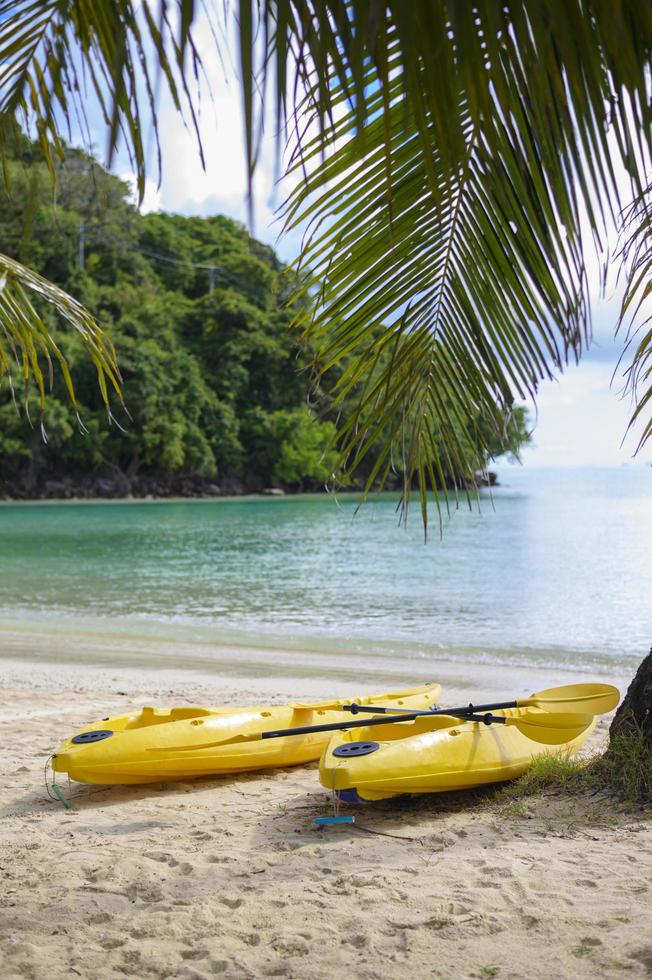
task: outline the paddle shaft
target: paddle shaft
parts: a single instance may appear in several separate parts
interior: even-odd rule
[[[464,717],[481,712],[488,712],[499,709],[514,708],[520,706],[518,701],[506,701],[479,705],[469,704],[463,707],[453,708],[426,709],[419,711],[404,708],[358,705],[354,703],[342,705],[342,709],[356,715],[360,712],[376,714],[403,714],[411,716],[435,715],[449,715],[459,717]]]
[[[295,727],[286,729],[267,731],[260,733],[260,739],[266,739],[331,731],[337,731],[390,723],[383,717],[379,717],[351,722],[330,723],[322,725]],[[462,720],[480,721],[489,724],[494,722],[506,723],[508,719],[489,715],[484,716],[463,714],[459,715],[454,712],[442,712],[436,714],[444,714],[458,717]],[[400,721],[410,721],[425,716],[430,716],[437,713],[428,711],[417,711],[401,716]]]

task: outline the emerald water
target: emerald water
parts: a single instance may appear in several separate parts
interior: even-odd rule
[[[480,512],[462,506],[445,521],[441,540],[435,519],[424,545],[418,504],[411,509],[407,530],[397,524],[396,500],[386,495],[372,500],[356,515],[356,498],[315,496],[207,501],[6,504],[0,507],[0,635],[10,627],[73,630],[78,638],[102,631],[119,633],[127,645],[131,635],[201,643],[205,657],[227,646],[244,659],[251,647],[288,652],[299,661],[313,653],[427,662],[439,659],[477,663],[571,666],[575,669],[632,669],[652,643],[651,553],[652,539],[652,468],[640,466],[608,470],[529,470],[511,467],[501,472],[502,487],[482,495]]]

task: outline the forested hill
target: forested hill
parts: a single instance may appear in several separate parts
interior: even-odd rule
[[[116,345],[124,382],[124,397],[131,419],[116,409],[118,425],[109,425],[100,400],[95,372],[71,334],[58,327],[56,335],[71,362],[85,433],[81,431],[59,377],[46,408],[47,445],[43,442],[35,399],[31,407],[32,429],[24,412],[19,417],[5,388],[0,415],[1,490],[12,495],[58,495],[66,490],[89,494],[160,493],[253,489],[271,485],[320,486],[327,477],[330,460],[321,458],[333,425],[313,420],[307,404],[307,359],[289,328],[293,313],[285,307],[287,285],[282,265],[271,248],[253,239],[241,225],[225,217],[197,218],[163,214],[141,215],[129,202],[129,188],[78,151],[70,151],[58,178],[54,205],[51,180],[43,163],[30,162],[27,144],[23,161],[11,164],[11,192],[0,199],[0,248],[63,287],[93,311]]]
[[[53,312],[43,311],[71,364],[84,430],[80,428],[59,376],[48,400],[44,423],[47,443],[42,436],[36,399],[30,405],[31,424],[25,410],[17,412],[6,386],[0,391],[0,495],[13,497],[158,495],[253,491],[272,486],[299,489],[321,488],[333,467],[333,454],[325,451],[334,428],[331,421],[315,418],[308,405],[310,357],[289,327],[294,311],[287,307],[288,277],[273,249],[253,239],[241,225],[223,216],[201,218],[164,214],[141,215],[130,202],[128,185],[103,170],[82,152],[71,150],[59,172],[54,200],[51,179],[37,152],[26,141],[21,160],[9,161],[10,190],[0,197],[0,249],[57,283],[92,310],[115,344],[124,381],[124,395],[130,418],[116,410],[119,425],[109,425],[100,399],[95,372],[72,333],[55,323]]]

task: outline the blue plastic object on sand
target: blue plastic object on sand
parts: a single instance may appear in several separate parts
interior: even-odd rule
[[[355,815],[347,815],[345,816],[318,817],[313,820],[313,823],[317,826],[321,826],[337,824],[351,824],[355,823]]]

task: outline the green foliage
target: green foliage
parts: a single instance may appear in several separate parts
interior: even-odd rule
[[[332,478],[337,459],[336,452],[326,451],[324,447],[331,444],[335,433],[334,425],[330,422],[315,422],[308,408],[302,407],[291,411],[281,410],[274,413],[270,417],[272,440],[279,447],[277,461],[274,466],[274,474],[281,482],[289,484],[301,484],[305,477],[324,484]]]
[[[272,250],[252,239],[240,225],[226,218],[187,218],[161,214],[141,216],[129,202],[128,187],[79,151],[68,150],[57,168],[56,196],[44,163],[30,158],[33,148],[25,143],[22,159],[6,161],[12,191],[0,200],[0,237],[9,251],[77,295],[109,331],[117,349],[123,380],[122,388],[129,415],[120,416],[120,426],[108,426],[93,364],[88,362],[83,338],[78,334],[65,335],[46,306],[41,312],[55,341],[63,340],[85,431],[81,431],[61,377],[56,377],[53,392],[42,409],[47,445],[41,435],[39,407],[32,399],[23,413],[20,390],[14,405],[7,387],[0,408],[0,456],[5,487],[26,482],[36,490],[44,478],[89,474],[108,466],[132,478],[142,474],[244,477],[252,474],[252,448],[247,442],[246,414],[258,406],[270,420],[268,453],[253,460],[253,476],[260,485],[276,476],[277,455],[286,441],[297,453],[289,482],[321,481],[322,475],[312,456],[323,452],[331,432],[326,424],[309,430],[310,410],[304,407],[308,379],[297,371],[306,362],[288,328],[293,311],[284,309],[284,270]],[[282,418],[293,419],[296,412],[307,425],[287,424],[277,447]],[[214,266],[213,291],[209,266]]]
[[[522,797],[532,796],[551,791],[568,791],[579,788],[586,779],[591,766],[591,760],[570,756],[566,751],[543,753],[533,760],[524,774],[501,789],[501,796],[518,801]]]
[[[534,760],[523,775],[500,790],[501,798],[517,802],[526,797],[556,791],[570,794],[602,791],[607,792],[628,803],[649,803],[652,799],[652,746],[641,732],[612,736],[606,753],[588,758],[573,758],[562,752],[543,754]]]
[[[6,161],[12,191],[0,200],[0,236],[7,250],[76,295],[109,332],[117,351],[127,414],[119,416],[119,425],[108,425],[94,366],[89,362],[83,337],[76,333],[65,335],[47,306],[41,313],[55,341],[63,340],[85,432],[81,430],[60,375],[43,409],[47,446],[25,413],[16,413],[7,389],[0,410],[0,457],[5,485],[36,491],[45,479],[88,476],[108,471],[123,475],[122,490],[159,475],[176,487],[184,476],[257,488],[274,481],[295,489],[324,487],[337,465],[332,403],[317,390],[318,409],[307,405],[314,355],[289,328],[303,301],[287,304],[292,280],[272,250],[251,237],[239,224],[225,217],[193,218],[158,213],[141,216],[129,201],[128,187],[80,151],[68,150],[57,167],[55,196],[46,167],[26,142],[21,158]],[[523,412],[518,423],[495,452],[516,450],[518,438],[527,438]],[[358,477],[370,474],[375,454],[371,452]],[[28,406],[32,421],[40,422],[39,404]],[[353,389],[343,411],[350,412],[358,393]],[[463,477],[472,476],[474,463],[470,453]]]

